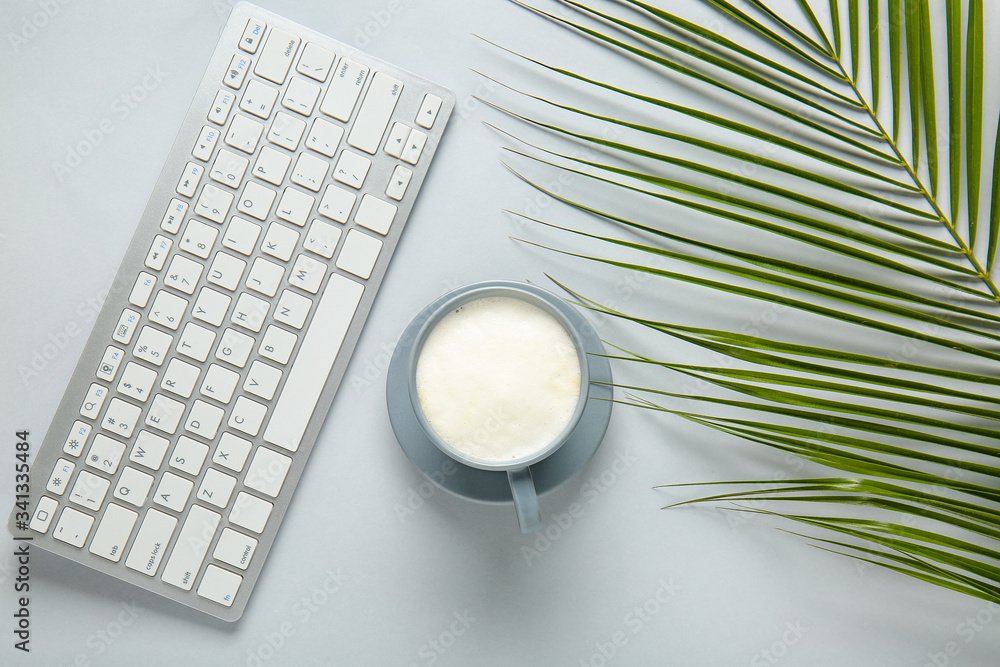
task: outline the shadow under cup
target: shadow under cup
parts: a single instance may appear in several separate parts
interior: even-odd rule
[[[530,466],[542,461],[558,450],[571,436],[581,420],[588,401],[590,380],[589,366],[582,336],[577,329],[553,303],[560,303],[560,298],[548,291],[526,283],[497,281],[468,285],[447,295],[428,316],[418,331],[409,355],[407,369],[409,398],[418,423],[432,443],[446,455],[463,464],[483,470],[507,472],[519,524],[523,532],[530,532],[541,526],[541,518],[537,494],[531,474]],[[471,302],[494,297],[506,297],[520,300],[540,309],[559,323],[569,336],[576,351],[580,372],[580,387],[574,411],[566,425],[556,437],[543,446],[521,457],[501,461],[478,458],[453,446],[441,437],[429,424],[418,398],[416,381],[418,360],[429,335],[445,316]]]

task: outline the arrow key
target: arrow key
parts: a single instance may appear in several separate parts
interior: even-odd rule
[[[395,168],[384,193],[390,198],[398,201],[402,199],[412,176],[412,171],[408,168],[398,164]]]

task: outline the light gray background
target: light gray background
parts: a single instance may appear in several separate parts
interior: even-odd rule
[[[612,273],[515,243],[508,236],[549,235],[514,223],[501,208],[566,214],[509,174],[500,162],[501,138],[479,121],[502,119],[472,96],[497,97],[496,88],[469,68],[501,75],[515,67],[474,33],[537,57],[589,65],[601,53],[503,0],[272,1],[266,7],[454,89],[459,103],[336,400],[246,613],[237,624],[228,625],[37,550],[31,556],[32,653],[13,651],[16,564],[9,535],[0,541],[0,664],[57,665],[600,665],[938,665],[985,666],[1000,663],[1000,609],[815,549],[774,522],[705,508],[660,510],[685,492],[653,489],[656,484],[720,479],[793,477],[815,472],[798,462],[648,412],[617,406],[604,445],[583,473],[543,499],[544,530],[534,535],[519,534],[512,508],[470,503],[430,487],[396,445],[385,410],[385,367],[399,333],[423,305],[457,285],[488,278],[545,281],[545,271],[587,289],[590,296],[616,305],[661,296],[665,286],[628,273]],[[0,499],[5,506],[13,499],[14,431],[28,429],[36,446],[41,440],[92,323],[92,313],[113,275],[229,11],[224,0],[145,3],[42,0],[4,1],[0,10],[0,278]],[[79,164],[58,179],[52,165],[103,122],[114,127]],[[628,345],[641,335],[629,328],[596,320],[600,333]]]

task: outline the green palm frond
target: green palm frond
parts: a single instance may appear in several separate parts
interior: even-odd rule
[[[489,43],[529,76],[517,86],[487,76],[493,94],[483,100],[502,119],[490,124],[506,142],[503,161],[516,177],[607,228],[601,232],[513,211],[523,243],[656,280],[665,294],[694,293],[783,309],[789,324],[761,332],[733,331],[718,323],[673,321],[664,315],[629,313],[557,282],[579,305],[663,337],[663,351],[636,351],[612,341],[614,363],[662,372],[662,386],[619,385],[618,401],[693,422],[715,433],[795,455],[838,474],[775,484],[761,481],[672,484],[670,488],[723,484],[723,492],[675,503],[730,502],[738,510],[778,515],[803,527],[819,546],[963,593],[1000,603],[1000,290],[991,274],[1000,230],[1000,132],[986,92],[983,0],[770,0],[702,0],[702,16],[685,16],[670,3],[635,0],[512,0],[534,16],[602,51],[608,65],[597,71],[554,63]],[[639,67],[660,86],[632,87],[606,75],[620,67]],[[533,235],[547,230],[602,250],[573,252]],[[820,345],[797,338],[796,322],[834,332]],[[763,510],[760,502],[824,507],[824,515]],[[871,352],[874,339],[918,351],[904,359]],[[551,187],[554,172],[576,187]],[[686,381],[708,389],[695,395],[681,387]]]

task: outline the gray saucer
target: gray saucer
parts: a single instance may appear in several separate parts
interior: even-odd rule
[[[413,410],[408,393],[407,360],[418,331],[428,316],[439,305],[436,301],[429,305],[410,323],[401,336],[388,367],[387,380],[387,404],[391,426],[404,453],[425,476],[438,486],[459,496],[483,502],[504,503],[513,502],[507,472],[480,470],[455,461],[435,446],[423,431]],[[553,454],[530,468],[538,495],[549,492],[573,477],[593,456],[606,433],[612,408],[612,376],[609,360],[603,356],[605,349],[593,326],[571,305],[558,297],[551,299],[552,306],[560,310],[578,330],[588,354],[591,381],[589,402],[577,427],[568,440]]]

